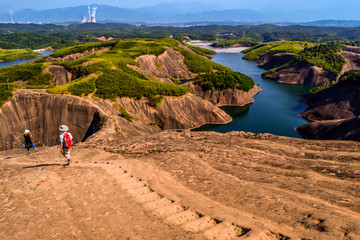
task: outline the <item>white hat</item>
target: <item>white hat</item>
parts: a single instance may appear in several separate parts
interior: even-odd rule
[[[26,134],[30,132],[27,128],[24,132],[24,134]]]
[[[69,127],[65,125],[61,125],[59,128],[60,131],[68,131],[69,129]]]

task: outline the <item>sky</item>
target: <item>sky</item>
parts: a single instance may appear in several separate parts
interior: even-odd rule
[[[146,0],[10,0],[0,0],[0,7],[15,10],[28,8],[33,9],[47,9],[67,7],[83,5],[100,4],[98,5],[105,4],[113,6],[129,8],[136,8],[146,6],[152,6],[164,2],[173,3],[177,1],[185,2],[200,1],[207,3],[213,3],[216,9],[222,8],[227,9],[238,9],[245,8],[260,11],[264,11],[268,12],[273,11],[277,11],[288,12],[296,10],[317,10],[323,8],[338,6],[346,6],[350,9],[356,8],[360,10],[360,0],[302,0],[298,1],[294,0],[219,0]]]

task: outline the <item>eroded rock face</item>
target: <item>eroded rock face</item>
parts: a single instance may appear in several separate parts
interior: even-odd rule
[[[308,63],[302,63],[289,68],[279,70],[273,73],[268,74],[264,77],[275,80],[282,83],[298,84],[317,85],[323,85],[323,79],[326,78],[330,81],[336,81],[337,75],[333,73],[326,71],[319,67],[312,65]]]
[[[97,49],[93,49],[90,51],[88,51],[88,50],[82,53],[79,53],[71,54],[62,58],[56,58],[49,56],[46,60],[46,62],[62,62],[73,61],[85,56],[89,55],[94,53],[107,51],[112,49],[112,47],[104,47],[106,48]]]
[[[296,130],[300,135],[307,139],[332,140],[349,140],[360,141],[360,116],[358,116],[353,118],[347,119],[332,120],[322,121],[318,121],[297,127]]]
[[[358,47],[345,46],[340,53],[341,56],[345,59],[346,63],[344,66],[340,75],[341,75],[347,71],[351,70],[358,69],[360,68],[360,65],[357,60],[360,58],[360,48]]]
[[[169,78],[175,78],[181,80],[194,78],[196,75],[190,71],[184,62],[184,56],[180,53],[171,48],[166,47],[166,51],[162,54],[158,56],[152,55],[144,55],[137,58],[136,59],[140,66],[141,67],[129,66],[137,71],[142,73],[150,79],[153,80],[152,78],[155,77],[163,82],[172,82]]]
[[[201,87],[194,84],[190,82],[183,85],[190,87],[193,91],[196,94],[218,106],[243,106],[250,103],[254,102],[254,98],[253,97],[259,92],[263,90],[257,86],[254,86],[254,88],[247,92],[241,91],[243,90],[233,89],[229,89],[221,91],[213,91],[215,90],[207,91],[203,91]]]
[[[56,65],[52,65],[48,67],[43,71],[50,73],[54,75],[54,78],[51,80],[54,85],[64,85],[74,79],[73,76],[73,74],[67,71],[63,66]]]
[[[137,101],[127,98],[122,98],[118,100],[118,103],[137,119],[142,121],[146,124],[154,124],[158,125],[163,129],[190,129],[199,127],[204,124],[224,124],[229,122],[233,119],[222,110],[211,103],[193,94],[190,93],[182,97],[165,97],[158,109],[150,107],[146,101]]]
[[[261,67],[267,70],[274,68],[279,67],[293,60],[293,55],[291,54],[283,54],[279,56],[278,55],[266,54],[258,59],[257,62],[262,63]]]
[[[37,144],[50,146],[58,144],[58,136],[60,133],[57,128],[62,124],[68,125],[76,143],[82,141],[85,137],[95,118],[99,118],[99,110],[87,102],[73,96],[57,95],[50,95],[46,94],[41,90],[36,91],[32,90],[29,91],[23,90],[15,93],[15,96],[0,109],[0,125],[2,126],[0,130],[0,150],[5,150],[22,146],[24,140],[23,133],[25,129],[29,129],[33,134],[33,142]]]
[[[144,100],[138,101],[127,98],[118,99],[115,103],[108,100],[100,100],[95,101],[90,97],[86,98],[82,98],[69,95],[51,95],[46,93],[42,90],[21,89],[16,92],[13,98],[0,109],[0,124],[2,127],[0,130],[0,150],[6,150],[22,146],[23,142],[23,133],[25,129],[31,130],[33,134],[33,142],[37,145],[45,145],[50,146],[58,144],[59,125],[64,124],[68,125],[73,136],[75,142],[85,141],[89,137],[93,137],[93,134],[106,137],[147,135],[156,133],[164,129],[186,129],[197,128],[204,124],[224,124],[229,122],[233,119],[222,110],[211,103],[193,94],[188,94],[182,97],[165,97],[158,109],[153,108]],[[131,122],[119,116],[119,112],[114,105],[115,104],[123,107],[136,119]],[[97,132],[101,126],[100,122],[104,122],[100,131]]]
[[[312,121],[330,120],[339,119],[346,119],[355,117],[360,115],[360,90],[355,86],[348,84],[336,84],[336,85],[312,95],[308,96],[305,101],[309,106],[306,111],[300,114],[301,117],[308,119]]]
[[[337,81],[340,76],[345,72],[350,70],[359,69],[360,65],[357,61],[360,57],[360,47],[344,46],[339,54],[345,59],[346,63],[343,68],[339,75],[332,73],[321,68],[308,63],[304,63],[298,64],[289,68],[282,69],[275,72],[266,75],[265,78],[273,79],[279,82],[284,83],[296,84],[319,85],[323,85],[323,79],[326,78],[331,82],[333,81]],[[277,67],[281,66],[293,60],[292,54],[284,54],[279,56],[270,54],[266,54],[258,59],[257,62],[261,63],[261,67],[268,70]]]
[[[360,141],[360,127],[359,123],[360,107],[360,89],[353,85],[346,83],[339,83],[329,88],[307,97],[306,102],[309,106],[306,111],[300,114],[300,116],[307,119],[315,122],[297,127],[296,129],[304,138],[315,139],[340,139]]]
[[[356,53],[359,53],[360,55],[360,47],[352,46],[345,46],[341,49],[344,51]]]

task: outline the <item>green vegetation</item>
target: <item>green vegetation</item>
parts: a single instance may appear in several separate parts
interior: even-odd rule
[[[119,116],[131,122],[135,120],[135,118],[130,114],[126,111],[126,109],[118,104],[114,104],[113,107],[119,111]]]
[[[359,87],[360,87],[360,70],[351,70],[346,72],[345,72],[339,80],[339,83],[337,84],[344,84],[344,83],[353,85]]]
[[[211,44],[212,47],[220,48],[239,47],[250,47],[258,45],[259,43],[256,39],[250,38],[239,38],[241,39],[236,39],[220,41],[215,43]]]
[[[282,69],[296,65],[302,62],[305,62],[315,66],[321,67],[325,70],[338,74],[340,73],[345,63],[346,63],[344,58],[338,54],[340,51],[342,45],[338,44],[331,43],[325,44],[318,44],[303,42],[287,42],[283,41],[279,42],[272,42],[265,44],[260,44],[245,50],[242,52],[246,53],[243,58],[249,60],[255,61],[267,54],[277,56],[285,53],[294,55],[294,60],[282,66],[268,70],[261,75],[266,77],[266,75]]]
[[[13,95],[12,91],[18,87],[17,85],[8,83],[0,83],[0,107],[12,97]]]
[[[57,51],[51,56],[56,57],[63,57],[70,54],[83,52],[106,47],[112,48],[110,50],[94,53],[84,56],[76,60],[64,62],[45,62],[44,58],[34,63],[6,67],[0,69],[0,83],[5,84],[12,83],[29,88],[47,88],[48,93],[57,94],[70,94],[80,96],[85,96],[90,95],[101,98],[114,100],[118,97],[129,97],[135,99],[147,99],[149,105],[155,108],[158,108],[165,96],[181,96],[191,91],[190,88],[177,84],[152,81],[143,75],[130,67],[139,65],[135,60],[139,56],[146,54],[152,54],[158,56],[166,51],[166,47],[170,47],[179,52],[184,56],[186,64],[192,72],[199,73],[207,73],[197,77],[197,84],[210,86],[216,90],[230,88],[236,88],[247,91],[254,86],[253,80],[240,73],[232,73],[230,68],[221,65],[213,62],[201,56],[185,50],[182,43],[173,39],[135,39],[133,40],[119,40],[97,43],[92,43],[65,48]],[[44,69],[52,65],[60,65],[77,77],[77,78],[64,85],[54,87],[51,81],[53,75],[49,73],[44,73]],[[5,102],[12,90],[2,90],[5,97],[3,97]],[[123,118],[132,119],[122,109],[119,113]],[[179,83],[178,79],[173,79],[174,83]],[[159,69],[163,66],[158,65]]]
[[[250,77],[238,72],[226,71],[222,71],[224,72],[219,72],[203,74],[199,75],[195,78],[194,84],[201,86],[204,91],[215,90],[219,91],[229,89],[238,89],[247,92],[253,88],[255,84],[253,80]]]
[[[45,88],[51,85],[50,80],[52,79],[52,75],[49,73],[43,73],[44,68],[44,64],[34,63],[30,63],[32,64],[15,65],[7,67],[0,68],[0,83],[4,83],[8,82],[13,83],[19,81],[26,82],[29,88]]]
[[[71,94],[79,96],[86,96],[94,92],[95,90],[95,82],[97,78],[97,76],[91,76],[87,77],[81,77],[65,85],[56,86],[51,88],[47,89],[47,92],[54,94],[68,93]]]
[[[210,41],[223,40],[237,40],[245,35],[248,38],[253,38],[260,42],[284,41],[302,41],[318,43],[322,43],[332,41],[342,42],[349,41],[355,42],[360,40],[359,28],[348,28],[340,27],[334,28],[324,27],[302,26],[297,25],[291,26],[283,26],[267,24],[257,25],[239,25],[235,26],[217,25],[196,26],[183,28],[184,27],[155,26],[151,27],[147,26],[138,26],[126,24],[113,23],[101,24],[85,24],[71,24],[67,25],[49,24],[0,24],[0,48],[7,49],[25,48],[36,49],[50,47],[54,49],[59,49],[70,46],[93,42],[101,42],[97,39],[102,36],[118,39],[149,38],[167,38],[171,36],[175,39],[180,41],[197,39]]]
[[[249,60],[255,61],[265,54],[274,54],[287,53],[291,53],[295,54],[300,52],[306,48],[306,47],[310,47],[315,46],[315,44],[306,42],[297,42],[299,41],[292,42],[284,41],[280,41],[278,42],[269,42],[271,43],[257,45],[253,47],[243,50],[244,53],[246,53],[243,58]]]
[[[336,84],[336,82],[334,81],[331,82],[331,84],[327,78],[324,78],[322,82],[323,82],[321,86],[318,86],[310,90],[310,94],[313,94],[319,92]]]
[[[112,50],[88,55],[77,60],[73,61],[58,63],[53,63],[63,66],[69,71],[77,74],[79,78],[63,86],[57,86],[48,90],[50,93],[68,93],[78,95],[86,95],[93,93],[97,96],[106,99],[114,99],[117,97],[128,97],[137,99],[146,98],[150,106],[154,107],[158,107],[164,96],[182,96],[191,90],[186,87],[173,84],[157,82],[148,80],[145,76],[128,67],[128,65],[137,65],[135,58],[145,54],[149,54],[160,55],[166,50],[165,46],[173,46],[180,51],[180,48],[176,40],[166,39],[156,40],[144,39],[142,40],[127,40],[115,41],[110,44],[113,46]],[[91,49],[95,46],[105,46],[98,44],[89,44],[82,46],[76,46],[72,48],[67,48],[61,51],[61,56],[74,52],[74,49]]]
[[[102,98],[109,99],[114,99],[117,97],[128,97],[138,99],[145,97],[151,99],[155,96],[161,95],[164,96],[181,96],[190,91],[187,87],[175,85],[174,84],[157,82],[147,80],[143,80],[130,75],[122,71],[116,70],[108,70],[98,78],[96,82],[96,95]]]
[[[11,49],[5,50],[6,49],[2,50],[0,48],[0,61],[4,61],[5,62],[18,60],[22,59],[26,59],[35,58],[39,56],[42,54],[34,52],[28,49],[17,49],[9,50]]]
[[[316,66],[321,67],[325,70],[338,74],[340,73],[342,69],[346,62],[344,58],[338,54],[341,49],[341,45],[337,44],[323,44],[309,48],[306,48],[298,54],[295,57],[298,62],[307,62],[311,64]]]
[[[186,46],[198,54],[208,58],[209,59],[214,58],[210,55],[212,55],[216,54],[216,51],[209,49],[207,49],[191,45],[187,44]]]
[[[107,42],[93,43],[81,45],[74,46],[61,49],[50,55],[53,57],[57,58],[61,58],[74,53],[82,53],[86,51],[90,51],[94,49],[95,50],[107,47],[114,47],[117,43],[117,41],[109,41]]]
[[[195,73],[209,73],[215,71],[213,70],[226,71],[230,71],[232,70],[228,67],[224,66],[214,62],[209,61],[197,55],[187,51],[183,49],[180,50],[181,54],[185,57],[184,63],[189,67],[190,71],[194,72]]]

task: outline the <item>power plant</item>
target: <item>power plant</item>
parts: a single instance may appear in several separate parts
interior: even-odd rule
[[[96,13],[97,7],[95,6],[92,7],[92,13],[90,10],[90,6],[88,6],[88,18],[85,16],[82,17],[81,23],[88,23],[86,22],[91,23],[89,22],[93,23],[96,23]]]

